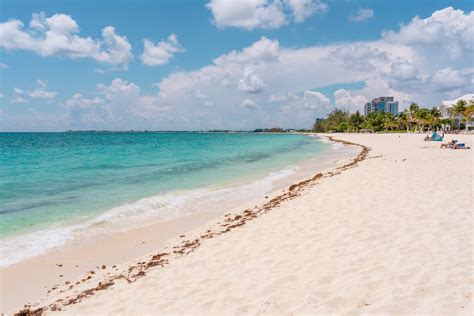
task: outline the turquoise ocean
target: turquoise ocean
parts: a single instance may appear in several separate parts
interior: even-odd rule
[[[59,246],[79,232],[99,231],[108,224],[116,222],[118,227],[126,229],[128,225],[139,219],[145,220],[151,216],[165,219],[188,214],[193,210],[211,203],[219,204],[223,198],[237,205],[244,200],[260,197],[271,190],[273,181],[289,176],[298,169],[298,163],[335,150],[334,146],[318,138],[297,134],[218,133],[90,132],[71,133],[0,133],[0,239],[1,265],[7,265],[54,247]]]

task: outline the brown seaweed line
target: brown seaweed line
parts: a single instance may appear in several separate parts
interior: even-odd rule
[[[192,252],[201,245],[201,240],[224,234],[235,228],[242,226],[248,221],[252,220],[278,206],[284,201],[291,200],[301,195],[304,190],[317,184],[316,180],[332,177],[358,165],[358,163],[368,158],[369,147],[359,144],[334,138],[331,136],[326,136],[329,140],[347,145],[356,146],[362,148],[358,155],[349,162],[341,166],[335,168],[335,171],[329,171],[325,173],[317,173],[312,177],[290,186],[286,191],[260,206],[257,206],[252,209],[246,209],[241,213],[232,217],[231,213],[225,215],[224,223],[218,222],[219,226],[213,230],[209,229],[199,237],[193,240],[182,241],[180,245],[173,247],[174,258],[180,257],[188,254]],[[163,252],[152,256],[148,261],[143,261],[129,267],[126,276],[122,273],[108,278],[94,287],[78,293],[75,297],[67,299],[59,299],[47,306],[36,308],[29,304],[25,304],[24,309],[14,313],[19,316],[33,315],[38,316],[43,314],[46,310],[55,311],[62,311],[61,306],[66,306],[77,303],[88,297],[89,297],[114,285],[117,280],[123,279],[130,283],[134,282],[145,275],[148,270],[156,266],[162,267],[169,264],[169,259],[165,259],[172,254]]]

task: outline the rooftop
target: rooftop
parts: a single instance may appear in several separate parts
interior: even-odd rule
[[[456,99],[449,101],[442,101],[442,105],[447,106],[453,105],[457,103],[457,101],[461,100],[461,99],[466,101],[467,102],[472,101],[470,100],[474,101],[474,94],[466,94]]]

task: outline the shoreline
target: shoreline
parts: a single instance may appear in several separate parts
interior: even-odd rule
[[[240,205],[242,200],[258,201],[261,196],[278,189],[282,189],[288,184],[308,176],[315,170],[323,169],[342,159],[346,159],[352,155],[349,149],[337,150],[329,146],[310,157],[304,157],[297,161],[287,161],[285,165],[258,167],[258,172],[254,174],[245,174],[204,186],[173,190],[142,197],[110,206],[95,214],[78,215],[63,222],[55,224],[46,224],[37,228],[2,237],[1,246],[4,257],[0,261],[0,269],[34,257],[42,255],[52,249],[63,247],[76,240],[87,238],[91,235],[99,235],[127,231],[154,223],[182,217],[199,212],[203,209],[209,211],[231,209]],[[318,142],[327,143],[324,138],[319,138]],[[200,203],[206,200],[213,202]]]
[[[9,310],[15,305],[18,310],[26,302],[36,301],[44,295],[55,291],[67,282],[68,287],[78,279],[89,277],[89,273],[104,265],[107,267],[124,265],[165,246],[169,240],[207,225],[214,225],[217,220],[226,213],[235,213],[244,208],[249,208],[265,202],[266,198],[261,197],[250,200],[239,206],[225,207],[208,211],[186,214],[170,219],[151,218],[149,222],[124,231],[116,231],[100,234],[86,239],[82,238],[69,240],[64,245],[47,250],[40,254],[5,267],[0,268],[0,272],[2,276],[2,293],[9,293],[2,298],[10,307],[2,307],[2,311]],[[266,194],[269,198],[273,197],[293,183],[307,179],[309,174],[333,168],[339,163],[349,160],[356,150],[347,146],[341,154],[334,148],[320,157],[302,161],[298,163],[301,167],[299,171],[284,178],[273,181],[273,189]],[[16,280],[27,279],[32,284],[26,292]]]
[[[144,256],[135,263],[126,265],[126,269],[122,270],[115,268],[119,272],[114,275],[103,274],[100,282],[94,287],[83,286],[98,273],[92,270],[80,281],[73,285],[67,281],[62,286],[55,286],[49,290],[47,294],[55,291],[57,295],[73,289],[74,285],[81,288],[80,292],[69,297],[59,298],[43,307],[38,307],[41,303],[33,305],[25,304],[25,309],[20,311],[25,313],[40,314],[47,311],[61,311],[63,306],[75,304],[96,293],[107,289],[112,286],[119,280],[124,280],[128,283],[132,283],[145,276],[148,270],[158,266],[162,267],[169,264],[169,260],[173,260],[191,253],[201,245],[201,241],[227,233],[264,214],[284,202],[298,197],[307,188],[315,185],[319,180],[337,175],[344,171],[354,167],[368,156],[370,148],[356,143],[341,140],[328,136],[330,141],[361,148],[359,153],[348,161],[339,166],[335,166],[326,171],[319,172],[308,178],[291,185],[280,194],[274,192],[268,196],[269,201],[259,205],[244,210],[240,207],[238,212],[229,211],[223,216],[219,217],[207,224],[212,228],[200,233],[193,239],[181,240],[187,235],[181,235],[179,244],[164,248],[161,252]],[[95,268],[100,271],[108,268],[103,265]]]
[[[24,313],[52,314],[58,311],[74,314],[184,314],[446,314],[471,315],[474,308],[472,301],[473,278],[472,199],[473,156],[470,150],[439,149],[439,142],[424,142],[419,135],[377,135],[337,134],[332,136],[349,143],[357,143],[366,147],[358,156],[331,170],[327,170],[290,186],[284,193],[279,192],[260,205],[224,215],[211,223],[169,241],[165,247],[139,259],[134,263],[118,266],[114,274],[99,266],[77,284],[65,284],[33,305],[25,306]],[[455,135],[472,148],[474,137]]]

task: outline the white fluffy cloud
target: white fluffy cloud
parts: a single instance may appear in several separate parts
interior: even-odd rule
[[[385,31],[383,35],[386,40],[422,49],[434,50],[436,54],[440,55],[444,58],[446,54],[454,59],[461,58],[474,51],[474,12],[470,12],[466,14],[461,10],[456,10],[450,6],[446,8],[436,11],[430,17],[423,19],[418,16],[414,17],[408,24],[402,25],[399,31]]]
[[[55,97],[58,93],[54,91],[48,91],[47,88],[47,81],[43,80],[37,80],[37,88],[29,92],[28,94],[31,98],[42,99],[47,101],[48,102],[53,102]]]
[[[250,93],[257,93],[261,92],[265,85],[264,81],[257,75],[254,69],[250,67],[246,67],[243,72],[242,78],[239,80],[238,87],[240,91],[242,91]]]
[[[251,30],[255,28],[271,29],[275,29],[287,24],[292,20],[298,23],[302,22],[312,15],[318,12],[324,13],[328,10],[328,5],[317,0],[242,0],[238,1],[228,0],[212,0],[206,5],[212,12],[214,23],[219,27],[236,27]]]
[[[299,95],[289,92],[285,94],[273,94],[268,97],[268,102],[273,103],[279,103],[293,101],[297,101],[301,99],[301,95],[300,97]]]
[[[98,105],[103,104],[103,99],[99,98],[100,97],[88,98],[90,99],[83,97],[82,93],[75,93],[71,98],[66,101],[66,105],[71,108],[74,107],[85,108],[89,108]]]
[[[210,122],[222,122],[222,117],[232,116],[232,120],[227,121],[226,128],[242,128],[237,123],[246,121],[242,127],[253,128],[267,124],[278,124],[284,127],[293,126],[310,126],[315,116],[323,116],[336,106],[352,110],[362,110],[366,101],[382,95],[391,95],[400,101],[401,108],[412,100],[419,100],[423,103],[435,105],[441,93],[441,84],[436,84],[426,78],[433,76],[439,70],[434,63],[429,69],[414,56],[419,53],[416,48],[383,39],[371,42],[342,43],[337,45],[317,46],[298,49],[281,48],[278,41],[263,37],[242,50],[232,51],[215,58],[212,64],[195,71],[182,71],[174,73],[157,83],[161,102],[170,105],[171,110],[188,117],[197,103],[193,91],[198,91],[212,100],[215,107],[210,111],[200,108],[200,116],[194,121],[196,128],[212,128]],[[251,117],[245,116],[227,105],[240,103],[248,98],[249,91],[255,93],[251,100],[263,110],[257,112]],[[359,90],[340,89],[333,94],[333,101],[317,89],[326,86],[349,84],[354,82],[363,82],[365,87]],[[465,77],[469,75],[461,67],[458,71]],[[458,89],[453,84],[448,89]],[[469,89],[472,84],[460,89]],[[200,118],[207,117],[207,121]]]
[[[59,92],[53,91],[49,91],[47,88],[47,81],[43,80],[36,80],[36,88],[32,90],[27,91],[27,92],[20,88],[16,87],[13,89],[13,93],[10,102],[16,104],[27,103],[31,100],[40,100],[45,101],[48,103],[52,103]]]
[[[398,90],[402,90],[408,92],[426,92],[428,87],[427,82],[429,79],[429,75],[421,75],[419,70],[412,62],[404,61],[397,61],[392,64],[388,73],[389,81],[389,85],[393,88]]]
[[[414,65],[408,62],[404,61],[398,61],[394,63],[391,66],[390,76],[395,79],[402,80],[407,80],[418,79],[419,77],[419,72]]]
[[[97,85],[96,95],[91,97],[85,97],[80,93],[76,93],[69,99],[65,103],[68,110],[68,117],[70,128],[91,129],[108,129],[112,130],[135,129],[144,129],[144,122],[150,120],[155,120],[159,119],[161,113],[168,111],[168,107],[160,105],[159,99],[157,95],[152,95],[142,94],[139,86],[135,83],[124,80],[120,78],[114,78],[110,84],[101,84]]]
[[[66,56],[72,58],[91,58],[103,63],[114,65],[126,66],[133,56],[131,51],[132,47],[125,36],[121,36],[116,34],[114,27],[110,26],[105,27],[102,31],[102,39],[93,39],[89,37],[79,37],[79,27],[76,21],[66,14],[56,14],[50,17],[46,17],[44,13],[34,13],[28,28],[24,26],[23,22],[15,19],[0,23],[0,46],[8,50],[23,50],[32,51],[42,56],[55,56],[53,55]]]
[[[106,98],[110,100],[127,98],[131,97],[135,97],[139,95],[140,89],[136,84],[132,82],[128,82],[120,78],[115,78],[110,85],[99,84],[97,89],[104,94]]]
[[[458,88],[465,86],[469,84],[468,78],[461,73],[461,71],[453,69],[449,67],[442,69],[438,70],[434,75],[432,80],[436,87],[442,90],[448,90]]]
[[[196,98],[203,106],[210,107],[214,106],[215,104],[209,97],[209,96],[203,93],[199,90],[194,91],[194,95]]]
[[[86,98],[80,93],[76,93],[65,102],[68,112],[68,114],[69,128],[88,129],[100,129],[105,127],[108,119],[109,120],[111,116],[110,106],[105,106],[103,98],[98,97]]]
[[[13,94],[11,98],[10,102],[16,104],[26,103],[28,102],[25,97],[25,93],[22,89],[18,88],[15,87],[13,90]]]
[[[250,63],[255,64],[273,62],[277,61],[279,56],[280,52],[279,42],[275,40],[271,40],[263,36],[261,39],[255,42],[248,47],[245,48],[240,51],[232,51],[219,57],[214,60],[214,63],[218,65],[229,63],[246,64]]]
[[[301,104],[303,109],[308,110],[318,110],[325,109],[330,106],[331,103],[329,99],[323,94],[319,92],[315,91],[306,90],[303,95],[302,102]]]
[[[252,100],[247,98],[248,99],[243,100],[239,105],[239,108],[251,109],[253,110],[261,108],[253,101]]]
[[[379,67],[383,67],[387,63],[388,59],[388,53],[380,50],[367,44],[350,44],[341,46],[331,52],[330,58],[342,66],[357,70],[372,70]]]
[[[470,68],[465,68],[460,70],[447,67],[439,69],[435,69],[427,73],[422,74],[413,64],[405,62],[395,62],[391,67],[389,83],[393,88],[404,91],[414,93],[441,93],[448,92],[448,96],[452,93],[457,94],[459,89],[463,89],[469,92],[473,85],[472,79],[474,70]]]
[[[277,102],[281,103],[280,113],[273,121],[277,122],[276,126],[283,126],[289,128],[299,127],[304,122],[304,126],[308,126],[311,125],[315,118],[327,113],[332,109],[331,100],[325,95],[318,91],[306,90],[299,94],[288,93],[284,98],[279,98]]]
[[[349,91],[345,89],[339,89],[334,92],[335,105],[339,107],[339,108],[343,108],[352,111],[357,111],[357,110],[361,111],[361,110],[364,105],[368,100],[366,96],[360,95],[354,95]]]
[[[170,34],[166,40],[161,41],[155,45],[151,40],[147,39],[144,40],[144,50],[141,56],[141,60],[143,64],[150,66],[164,65],[168,63],[175,53],[181,52],[185,51],[179,43],[176,34]]]
[[[115,28],[111,26],[107,26],[102,30],[102,34],[103,40],[99,42],[100,47],[94,58],[99,61],[107,64],[127,66],[129,61],[133,58],[132,47],[125,36],[120,36],[115,33]]]
[[[287,0],[288,4],[292,11],[295,22],[302,22],[315,13],[319,12],[323,13],[327,11],[329,7],[327,4],[319,1],[307,0]]]
[[[374,13],[373,9],[367,8],[359,8],[356,14],[349,16],[349,20],[355,22],[362,22],[370,19],[374,17]]]
[[[434,49],[402,37],[408,24],[390,32],[386,32],[377,40],[293,48],[282,47],[277,40],[264,37],[246,47],[223,54],[202,68],[191,71],[176,71],[155,83],[156,93],[144,94],[136,83],[117,78],[107,84],[99,85],[96,94],[72,97],[77,122],[83,121],[82,126],[88,122],[97,122],[96,127],[112,129],[223,129],[251,129],[259,127],[284,127],[288,128],[311,127],[315,117],[322,117],[336,107],[363,111],[363,104],[368,100],[384,95],[393,96],[400,102],[400,110],[414,100],[424,106],[436,106],[442,100],[455,98],[474,91],[472,62],[474,52],[465,45],[458,57],[449,54],[450,43],[462,43],[464,35],[472,32],[474,25],[467,23],[461,33],[458,25],[473,13],[456,13],[458,22],[443,26],[448,36]],[[452,10],[448,8],[435,12],[431,17],[414,19],[421,25],[427,24],[441,12],[453,14]],[[102,99],[102,103],[92,104],[96,97]],[[20,98],[25,96],[25,92],[17,94]],[[361,86],[358,90],[348,87]],[[83,109],[78,104],[85,104]]]

